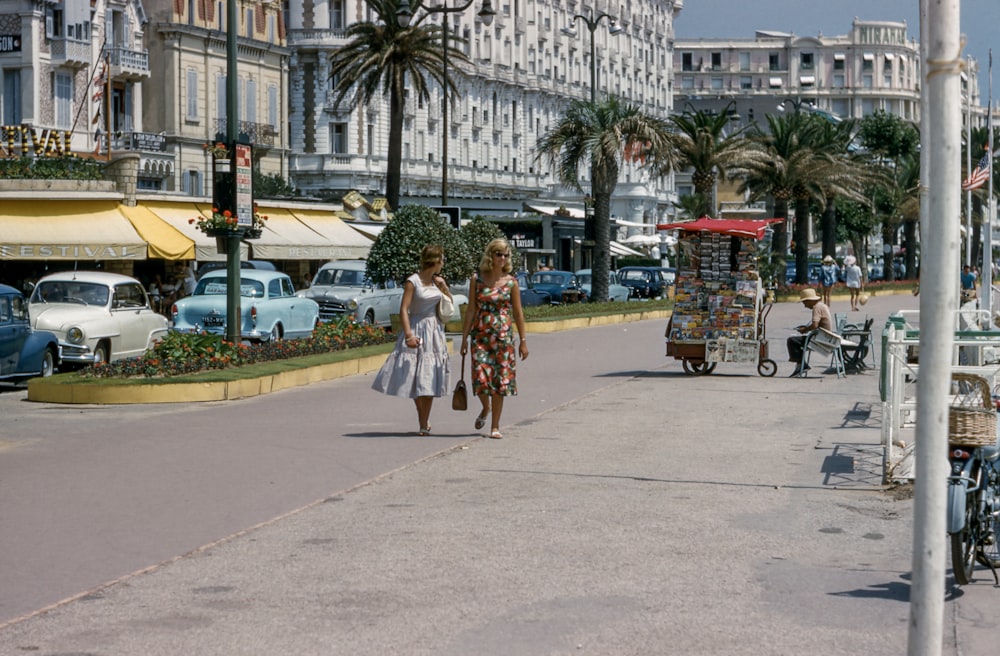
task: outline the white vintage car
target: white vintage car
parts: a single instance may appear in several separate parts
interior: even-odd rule
[[[348,313],[358,321],[387,328],[391,326],[391,315],[398,313],[404,289],[392,281],[377,286],[366,276],[366,262],[362,260],[329,261],[320,268],[308,289],[298,292],[302,296],[313,299],[319,304],[321,321],[332,321]]]
[[[79,271],[67,271],[48,275],[38,281],[29,300],[29,312],[32,329],[50,331],[58,337],[64,363],[84,365],[140,356],[166,335],[168,330],[168,319],[153,311],[142,283],[131,277],[107,272]]]

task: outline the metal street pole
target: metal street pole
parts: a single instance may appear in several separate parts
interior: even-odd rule
[[[227,10],[227,38],[226,135],[227,146],[232,157],[238,134],[238,76],[237,65],[238,3],[234,0],[229,0]],[[226,340],[235,344],[240,342],[241,336],[240,279],[240,256],[241,230],[227,235],[227,259]],[[230,168],[230,180],[236,174],[231,161]],[[220,209],[228,209],[235,213],[235,198],[233,198],[233,207]]]
[[[955,54],[960,52],[959,0],[920,0],[921,97],[921,226],[923,267],[921,272],[920,317],[920,375],[918,379],[915,452],[914,517],[912,559],[913,582],[911,594],[907,653],[911,656],[936,656],[942,653],[946,559],[946,480],[949,470],[947,455],[948,414],[961,246],[958,227],[961,208],[961,152],[960,60]]]
[[[448,148],[450,127],[448,123],[448,110],[450,99],[450,90],[448,62],[449,32],[448,15],[464,12],[472,5],[475,0],[469,0],[463,4],[455,7],[440,6],[424,7],[425,16],[432,14],[445,14],[442,18],[442,42],[443,46],[442,61],[443,92],[442,99],[442,161],[441,206],[448,206]],[[396,15],[399,25],[404,28],[408,26],[413,16],[408,0],[402,0]],[[491,25],[495,12],[492,7],[491,0],[484,0],[482,10],[477,14],[485,26]]]

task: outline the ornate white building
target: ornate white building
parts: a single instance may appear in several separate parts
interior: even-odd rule
[[[433,89],[429,103],[412,97],[406,101],[401,201],[441,204],[443,133],[448,137],[448,204],[479,213],[503,214],[521,211],[526,203],[540,199],[581,206],[581,193],[557,188],[547,163],[536,161],[536,142],[559,120],[568,98],[591,98],[591,65],[596,67],[598,95],[617,94],[651,114],[666,117],[672,109],[673,22],[683,3],[679,0],[643,0],[613,4],[552,0],[504,0],[493,6],[497,13],[489,26],[476,16],[483,5],[477,0],[465,12],[450,15],[450,32],[472,62],[463,75],[450,71],[460,90],[459,98],[449,106],[447,125],[443,124],[441,88]],[[373,19],[365,3],[340,0],[288,0],[288,47],[292,50],[290,72],[291,175],[297,187],[312,195],[338,195],[353,189],[375,196],[384,191],[388,129],[388,100],[344,111],[334,106],[328,59],[346,40],[346,28],[354,22]],[[649,225],[673,209],[672,178],[652,180],[632,167],[624,168],[612,210],[617,217]],[[589,31],[586,20],[602,15],[608,14]],[[436,13],[426,20],[441,22],[446,16]],[[591,38],[597,55],[591,63]]]

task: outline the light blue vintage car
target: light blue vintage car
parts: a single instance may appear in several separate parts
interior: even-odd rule
[[[242,269],[240,275],[241,336],[243,340],[263,342],[273,340],[308,337],[319,323],[319,305],[311,299],[296,296],[291,279],[288,275],[277,271]],[[173,330],[179,332],[205,332],[222,335],[226,334],[227,292],[227,271],[219,270],[208,273],[199,280],[193,294],[176,301],[172,308]]]

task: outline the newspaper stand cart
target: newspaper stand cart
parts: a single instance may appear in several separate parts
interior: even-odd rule
[[[657,225],[657,230],[679,230],[677,252],[684,255],[677,271],[674,308],[666,333],[666,355],[682,362],[684,371],[689,375],[709,375],[720,362],[756,364],[760,376],[775,376],[777,363],[769,357],[764,323],[772,305],[764,301],[757,265],[758,247],[768,225],[782,220],[716,219],[704,217],[695,221]]]

